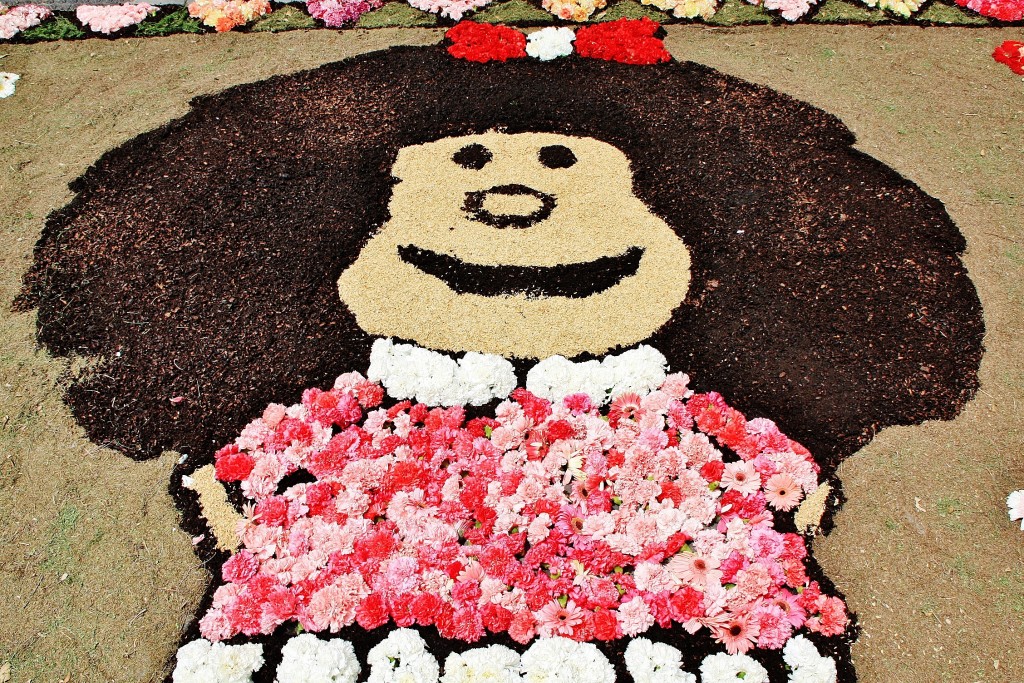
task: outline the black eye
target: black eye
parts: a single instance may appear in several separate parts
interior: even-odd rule
[[[544,166],[553,169],[569,168],[577,162],[577,158],[569,148],[562,145],[551,145],[540,148],[539,159]]]
[[[457,164],[467,169],[480,170],[492,159],[492,153],[485,146],[478,144],[471,144],[465,146],[453,155],[452,160]]]

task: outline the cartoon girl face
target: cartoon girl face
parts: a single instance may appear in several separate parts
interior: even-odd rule
[[[676,233],[634,194],[629,160],[621,150],[597,139],[546,133],[509,134],[490,132],[443,139],[400,149],[391,173],[398,180],[389,203],[389,218],[338,280],[339,294],[366,333],[410,339],[428,348],[449,351],[472,351],[524,358],[597,353],[643,341],[666,322],[686,296],[690,279],[688,249]]]

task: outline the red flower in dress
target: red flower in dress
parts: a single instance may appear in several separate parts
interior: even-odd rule
[[[992,55],[995,60],[1006,65],[1015,73],[1020,75],[1024,75],[1024,43],[1017,41],[1010,41],[1005,41],[995,49]]]
[[[505,26],[485,24],[469,21],[462,21],[447,31],[446,38],[453,43],[447,49],[452,56],[470,61],[482,63],[493,61],[505,61],[511,58],[526,58],[526,36],[521,32]]]
[[[621,19],[607,23],[584,27],[577,31],[575,45],[577,53],[583,57],[589,57],[630,64],[653,64],[671,61],[671,56],[667,51],[662,40],[653,36],[661,28],[658,23],[646,17],[639,20]]]

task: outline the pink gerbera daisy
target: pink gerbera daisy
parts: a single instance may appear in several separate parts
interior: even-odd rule
[[[715,630],[715,638],[724,644],[729,654],[743,654],[753,647],[759,635],[759,626],[744,615],[733,615],[731,619],[722,626]]]
[[[788,511],[798,505],[801,499],[802,491],[792,476],[786,473],[777,473],[770,477],[765,486],[765,495],[767,502],[777,509],[784,511]]]
[[[609,423],[614,429],[622,419],[633,419],[641,407],[642,399],[638,394],[630,392],[622,394],[613,400],[608,413]]]
[[[720,562],[717,558],[710,556],[705,556],[695,553],[684,553],[674,557],[667,565],[670,572],[681,581],[699,589],[711,585],[718,584],[722,576],[722,572],[718,569]]]
[[[744,461],[739,461],[726,464],[720,483],[728,490],[735,490],[744,495],[751,495],[757,492],[761,483],[760,475],[755,468],[752,462]]]
[[[538,630],[543,637],[549,637],[557,635],[566,636],[571,636],[575,627],[583,623],[586,614],[570,599],[564,607],[556,601],[551,601],[535,613],[537,621]]]

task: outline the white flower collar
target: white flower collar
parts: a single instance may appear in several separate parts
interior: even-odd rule
[[[512,364],[502,356],[470,352],[457,361],[445,354],[409,344],[395,343],[390,339],[378,339],[373,344],[367,378],[380,382],[394,399],[413,399],[431,406],[482,405],[494,399],[504,399],[517,387],[517,379]],[[666,377],[668,366],[665,356],[651,346],[643,345],[606,358],[575,363],[557,354],[539,362],[527,372],[526,387],[531,393],[555,402],[573,393],[587,393],[596,404],[603,404],[620,394],[633,392],[644,395],[656,389]]]

